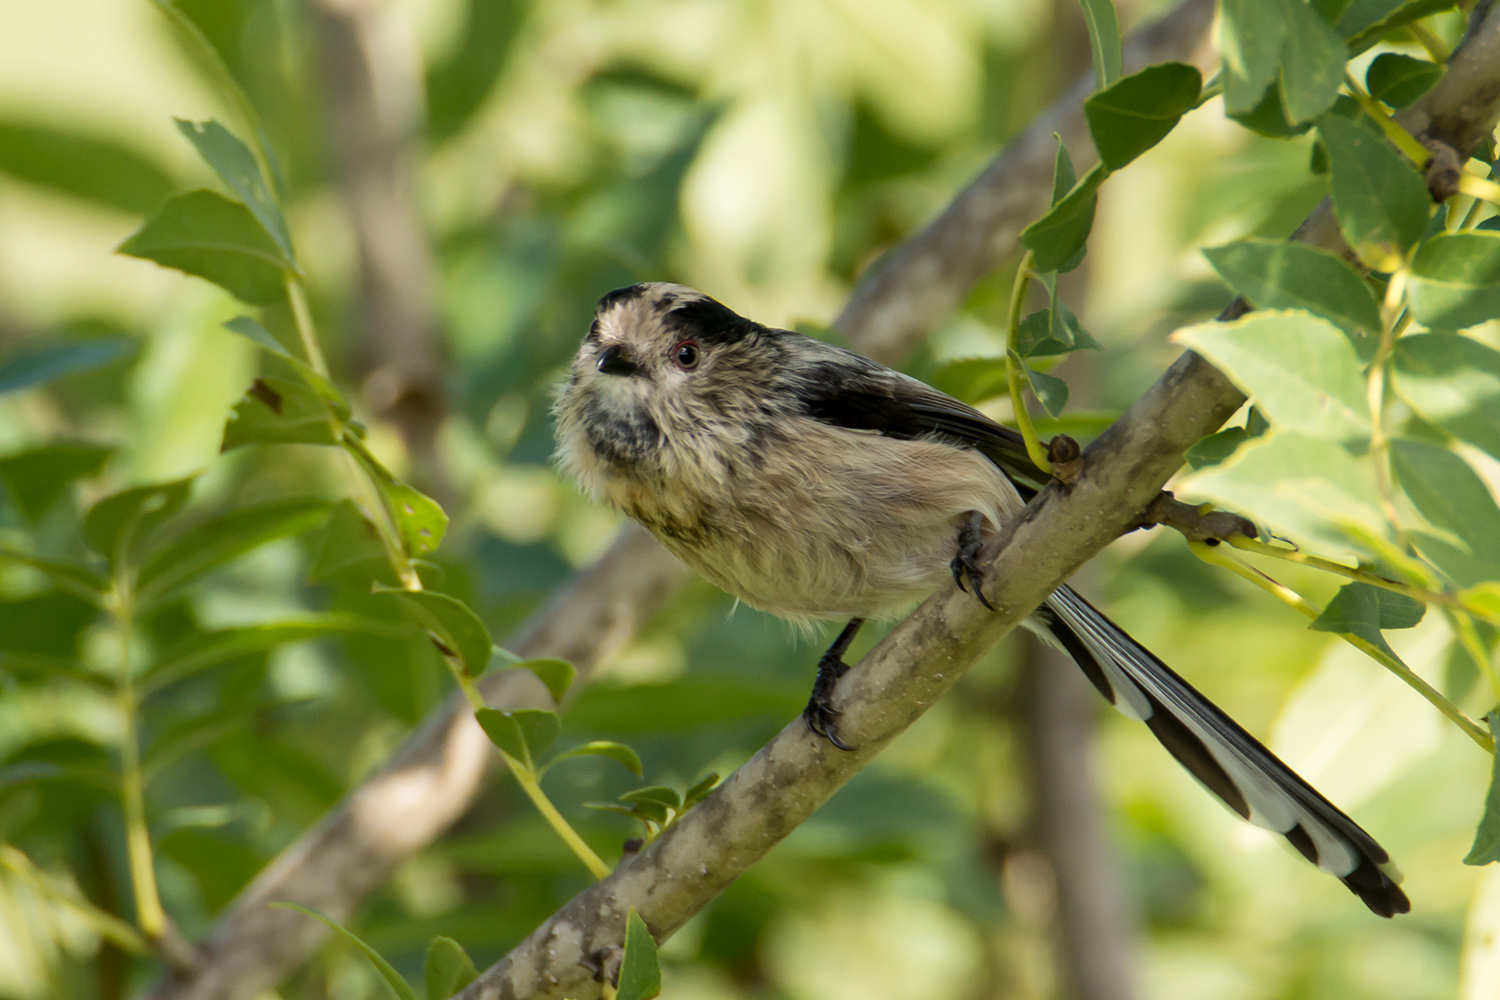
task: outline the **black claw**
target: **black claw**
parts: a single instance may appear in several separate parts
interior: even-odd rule
[[[832,696],[838,681],[850,668],[841,658],[862,623],[862,619],[854,619],[847,625],[827,651],[819,660],[817,674],[810,698],[802,714],[810,731],[826,740],[840,750],[851,751],[855,748],[838,738],[836,720],[842,712],[832,707]]]
[[[992,613],[995,609],[982,592],[981,586],[983,575],[979,562],[979,555],[983,545],[981,529],[983,522],[982,515],[975,513],[959,528],[958,549],[950,564],[955,581],[960,590],[974,595]]]

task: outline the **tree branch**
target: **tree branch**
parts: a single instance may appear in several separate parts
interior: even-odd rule
[[[461,1000],[516,1000],[567,995],[587,1000],[600,994],[588,968],[622,940],[626,911],[636,907],[658,940],[668,937],[812,813],[958,680],[979,656],[1020,621],[1087,559],[1136,524],[1196,440],[1214,431],[1245,399],[1222,374],[1193,352],[1186,352],[1085,453],[1084,471],[1066,492],[1054,481],[1034,499],[1013,529],[995,540],[983,589],[998,611],[988,615],[973,598],[947,583],[850,670],[836,693],[841,732],[859,748],[843,754],[809,733],[800,719],[796,719],[708,797],[638,855],[624,860],[613,874],[577,896],[460,994]],[[1488,9],[1451,61],[1445,87],[1432,91],[1412,114],[1423,116],[1426,136],[1441,139],[1465,154],[1495,127],[1500,110],[1500,10]]]

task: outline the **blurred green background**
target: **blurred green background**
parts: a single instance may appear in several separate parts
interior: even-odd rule
[[[400,0],[372,6],[372,129],[349,134],[349,67],[326,23],[336,0],[182,0],[257,104],[279,158],[318,322],[340,383],[360,387],[373,449],[444,503],[454,523],[437,562],[500,638],[610,541],[619,519],[581,499],[552,469],[548,391],[604,291],[639,280],[682,280],[769,324],[827,326],[866,266],[932,215],[1007,139],[1088,67],[1088,45],[1075,0]],[[1138,934],[1139,995],[1163,998],[1490,997],[1500,990],[1500,875],[1460,865],[1478,816],[1489,762],[1408,689],[1333,638],[1154,531],[1125,538],[1087,570],[1081,587],[1378,837],[1405,869],[1414,914],[1380,922],[1336,883],[1207,797],[1140,726],[1097,706],[1100,791]],[[194,503],[208,506],[344,486],[325,453],[305,447],[218,452],[225,416],[257,371],[254,349],[219,326],[242,309],[214,286],[111,252],[168,193],[212,182],[171,121],[224,115],[147,2],[0,0],[0,367],[55,345],[94,341],[115,360],[37,389],[0,394],[0,455],[68,437],[115,446],[103,475],[81,485],[79,504],[117,487],[204,471]],[[1018,665],[1039,656],[1028,640],[1011,638],[809,822],[663,948],[668,998],[852,1000],[1055,996],[1051,875],[1035,844],[1019,731]],[[165,905],[193,937],[254,873],[387,755],[449,688],[428,644],[349,639],[302,644],[223,667],[148,703],[146,725],[161,754],[148,794]],[[1066,361],[1074,414],[1110,415],[1134,398],[1178,351],[1164,335],[1229,301],[1198,250],[1249,234],[1284,236],[1322,193],[1307,168],[1310,140],[1263,140],[1225,121],[1213,101],[1106,188],[1086,265],[1063,281],[1063,294],[1107,350]],[[642,752],[648,780],[685,786],[710,769],[727,773],[797,713],[822,646],[696,582],[607,665],[564,717],[564,737],[624,739]],[[498,776],[475,810],[360,909],[350,925],[412,977],[431,934],[451,934],[487,965],[589,881],[508,780]],[[0,874],[0,998],[122,997],[147,976],[65,910]],[[0,785],[0,836],[110,910],[129,913],[118,810],[88,784]],[[361,609],[367,595],[305,582],[306,546],[287,540],[233,564],[149,626],[163,636],[306,609]],[[86,685],[21,683],[0,663],[0,764],[105,758],[121,734],[114,703]],[[77,608],[18,574],[0,573],[0,648],[57,653]],[[633,785],[602,760],[558,769],[547,789],[607,860],[634,831],[625,820],[581,809]],[[909,363],[919,376],[944,358],[1003,350],[998,328],[1012,276],[997,272]],[[352,948],[333,942],[281,987],[284,998],[381,997],[384,989]],[[1423,674],[1444,684],[1452,645],[1442,619],[1391,637]],[[1288,571],[1286,581],[1325,601],[1337,583]],[[31,530],[6,499],[0,533]],[[71,514],[57,509],[36,532],[71,531]],[[1162,5],[1122,4],[1127,29]]]

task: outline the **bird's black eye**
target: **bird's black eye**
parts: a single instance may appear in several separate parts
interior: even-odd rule
[[[672,356],[677,365],[684,370],[690,370],[696,367],[700,359],[700,350],[698,344],[691,340],[684,340],[673,347]]]

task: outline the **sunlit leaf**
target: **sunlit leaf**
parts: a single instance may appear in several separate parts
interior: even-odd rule
[[[625,793],[619,796],[620,801],[630,803],[655,803],[673,810],[680,810],[683,801],[677,791],[667,786],[645,786]]]
[[[295,267],[246,206],[207,189],[180,194],[166,202],[128,239],[117,248],[120,253],[149,260],[212,281],[247,303],[257,305],[271,303],[282,299],[284,275]]]
[[[287,349],[256,320],[247,316],[238,316],[222,324],[226,329],[245,337],[283,360],[294,369],[300,378],[320,396],[330,404],[331,408],[345,420],[348,415],[348,404],[343,395],[327,378],[317,372],[306,362]]]
[[[1425,615],[1426,607],[1410,597],[1364,583],[1355,582],[1344,586],[1309,626],[1312,630],[1354,635],[1380,648],[1392,656],[1397,656],[1381,633],[1386,629],[1404,629],[1416,626]]]
[[[1491,763],[1492,773],[1490,787],[1486,796],[1483,813],[1471,847],[1463,862],[1468,865],[1483,865],[1500,860],[1500,755],[1496,755]],[[1500,709],[1485,715],[1492,736],[1500,746]]]
[[[1400,439],[1391,442],[1391,466],[1402,489],[1425,520],[1447,537],[1440,537],[1419,532],[1414,534],[1419,551],[1463,587],[1487,580],[1500,580],[1500,508],[1483,480],[1466,461],[1452,451],[1423,442]]]
[[[1414,256],[1408,295],[1413,316],[1426,327],[1447,330],[1467,328],[1500,317],[1500,231],[1470,231],[1439,234],[1427,240]]]
[[[1339,115],[1329,114],[1318,120],[1318,131],[1329,160],[1330,184],[1335,211],[1347,242],[1369,263],[1385,266],[1420,240],[1426,229],[1432,203],[1423,177],[1389,143]]]
[[[1196,105],[1202,85],[1201,75],[1197,69],[1184,63],[1170,62],[1148,67],[1122,79],[1086,100],[1084,108],[1089,127],[1103,163],[1108,170],[1117,171],[1162,140],[1175,126],[1182,116]]]
[[[285,261],[295,263],[287,226],[275,197],[267,186],[254,155],[248,147],[217,121],[195,122],[175,119],[178,128],[194,145],[200,154],[238,200],[246,206],[280,250]]]
[[[690,808],[708,796],[718,786],[720,775],[715,772],[709,772],[685,792],[683,796],[683,810]]]
[[[1393,353],[1396,392],[1427,420],[1500,460],[1500,353],[1469,337],[1455,334],[1413,334],[1397,339]]]
[[[1351,335],[1380,332],[1381,326],[1379,304],[1360,275],[1338,255],[1296,242],[1248,240],[1203,250],[1206,257],[1230,286],[1259,309],[1304,309],[1329,320]]]
[[[573,664],[565,660],[553,658],[539,658],[518,662],[513,666],[529,670],[535,674],[546,686],[554,701],[561,702],[576,676],[577,671]]]
[[[616,1000],[649,1000],[661,994],[661,976],[655,940],[634,906],[628,909],[623,955],[617,981]]]
[[[342,419],[330,407],[330,403],[307,384],[273,376],[264,376],[256,380],[234,408],[226,424],[221,451],[228,451],[248,444],[293,444],[337,445],[340,440]]]
[[[624,744],[612,741],[597,740],[586,743],[561,752],[548,762],[548,767],[564,760],[588,756],[598,756],[613,760],[620,764],[638,777],[643,774],[643,767],[639,756],[635,750]]]
[[[1397,27],[1456,5],[1457,0],[1351,0],[1341,11],[1337,25],[1338,31],[1349,38],[1352,46],[1362,47]]]
[[[439,548],[445,534],[448,521],[447,515],[435,501],[398,479],[388,470],[361,443],[345,439],[344,444],[370,474],[397,528],[408,555],[420,556]]]
[[[1303,311],[1258,311],[1236,321],[1203,323],[1182,329],[1173,337],[1209,359],[1257,403],[1274,425],[1310,435],[1344,441],[1367,439],[1371,430],[1365,383],[1358,358],[1347,337],[1328,322]]]
[[[1293,126],[1311,121],[1328,110],[1338,95],[1349,51],[1339,33],[1304,0],[1281,0],[1280,7],[1286,26],[1281,59],[1279,87],[1283,105]]]

